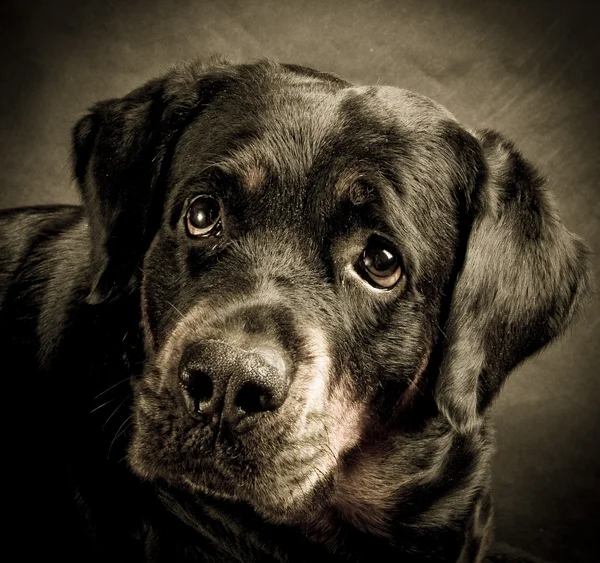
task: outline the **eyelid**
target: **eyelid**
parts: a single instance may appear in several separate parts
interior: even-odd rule
[[[182,220],[185,222],[185,218],[192,203],[197,197],[203,195],[212,197],[218,201],[221,208],[223,208],[221,199],[211,192],[209,185],[202,185],[200,190],[198,185],[194,183],[196,189],[190,194],[184,190],[180,190],[173,203],[170,219],[169,223],[172,229],[176,229]]]
[[[339,250],[334,252],[334,267],[340,273],[339,283],[344,284],[344,279],[351,279],[361,286],[363,290],[368,290],[382,297],[386,294],[395,295],[399,292],[405,293],[409,283],[404,255],[401,246],[388,234],[381,229],[363,229],[357,230],[344,240],[339,241]],[[371,278],[361,264],[365,251],[374,246],[382,246],[390,250],[397,259],[398,268],[394,271],[400,273],[399,278],[389,287],[377,284],[377,280]],[[381,281],[388,277],[382,276]]]
[[[211,237],[219,237],[222,235],[223,227],[223,207],[219,198],[213,196],[213,195],[201,193],[190,197],[186,206],[185,207],[185,212],[181,214],[182,219],[187,236],[197,239]],[[219,213],[216,221],[205,229],[196,229],[198,228],[189,225],[189,215],[193,205],[193,204],[200,199],[209,199],[217,203]],[[203,232],[192,232],[191,228],[195,229]]]
[[[391,274],[378,276],[376,271],[372,271],[367,262],[368,252],[369,248],[379,249],[384,248],[389,245],[377,244],[373,244],[371,239],[363,251],[354,265],[354,269],[365,282],[379,290],[389,291],[395,288],[401,281],[404,276],[404,272],[400,255],[393,247],[389,247],[389,252],[395,257],[396,266]]]
[[[367,245],[373,238],[377,238],[383,241],[395,254],[397,256],[404,275],[406,277],[410,269],[409,267],[411,263],[411,255],[408,254],[406,246],[402,244],[402,241],[398,241],[397,237],[393,237],[382,230],[375,230],[368,239]]]
[[[198,199],[203,197],[206,198],[211,198],[218,202],[220,208],[223,212],[224,209],[223,200],[214,193],[206,192],[197,192],[193,194],[186,197],[183,201],[178,217],[182,217],[185,219],[193,203]]]

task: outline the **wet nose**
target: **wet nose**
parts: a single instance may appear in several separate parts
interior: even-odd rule
[[[290,383],[283,354],[274,349],[264,347],[246,351],[220,341],[208,341],[190,346],[184,351],[179,368],[179,381],[188,412],[193,416],[198,417],[220,413],[222,419],[234,427],[244,420],[248,420],[249,415],[279,409],[286,400]]]

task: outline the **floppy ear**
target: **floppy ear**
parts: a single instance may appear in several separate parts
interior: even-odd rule
[[[87,214],[91,241],[90,261],[92,274],[91,289],[87,299],[88,303],[95,304],[115,298],[124,291],[136,285],[138,266],[157,229],[162,210],[160,192],[164,185],[164,177],[175,142],[189,121],[221,91],[228,79],[227,70],[231,67],[225,62],[215,61],[206,65],[194,63],[175,69],[163,77],[150,82],[122,98],[109,100],[96,104],[87,115],[80,119],[73,130],[73,152],[75,175]]]
[[[499,390],[508,373],[522,361],[555,338],[569,325],[590,287],[587,247],[563,226],[539,175],[514,147],[497,133],[486,131],[478,135],[487,167],[487,175],[479,189],[463,265],[455,285],[445,330],[446,342],[435,391],[438,407],[456,429],[463,432],[476,429],[482,421],[482,415]]]

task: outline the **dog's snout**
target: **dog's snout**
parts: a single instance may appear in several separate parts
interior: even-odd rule
[[[248,351],[240,349],[220,341],[208,341],[190,347],[184,352],[179,368],[179,381],[188,411],[194,416],[220,414],[223,421],[234,426],[252,414],[276,410],[281,407],[286,400],[290,383],[286,363],[281,353],[270,348],[259,348]]]

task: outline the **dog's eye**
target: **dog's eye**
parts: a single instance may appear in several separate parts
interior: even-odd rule
[[[218,234],[217,230],[220,225],[221,212],[219,202],[215,199],[209,196],[197,196],[191,203],[187,212],[187,219],[186,223],[189,234],[196,237],[205,236],[212,234]]]
[[[368,244],[362,253],[356,266],[357,270],[365,280],[375,287],[383,289],[390,289],[396,285],[402,276],[402,270],[400,258],[394,250],[387,244],[380,240],[374,240]]]

